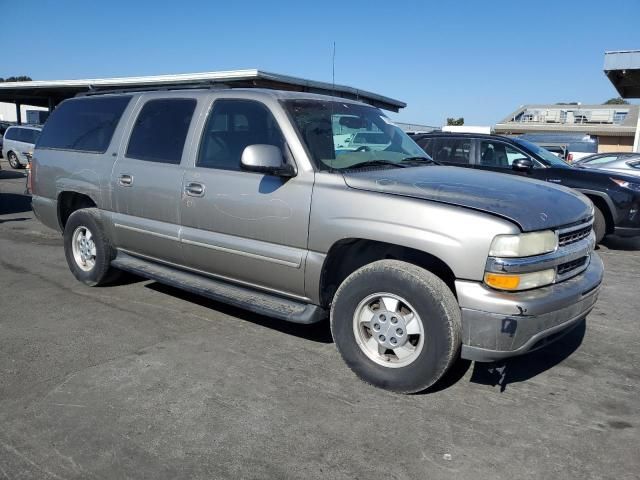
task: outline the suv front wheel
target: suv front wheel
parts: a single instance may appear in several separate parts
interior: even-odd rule
[[[66,259],[70,269],[76,279],[90,286],[98,286],[108,283],[114,279],[118,271],[110,267],[111,261],[114,257],[114,251],[102,229],[99,219],[99,211],[95,208],[88,208],[75,211],[69,217],[64,229],[64,246]]]
[[[382,260],[367,265],[352,273],[341,285],[335,295],[331,310],[331,329],[336,346],[347,365],[363,380],[375,386],[401,393],[412,393],[421,391],[429,387],[442,377],[456,359],[461,341],[461,322],[459,305],[449,287],[438,277],[430,272],[415,265],[395,260]]]

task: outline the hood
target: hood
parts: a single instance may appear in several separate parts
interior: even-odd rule
[[[525,232],[553,228],[578,222],[592,216],[592,207],[590,201],[580,193],[543,182],[500,173],[488,172],[457,167],[433,166],[368,170],[344,173],[344,178],[347,185],[355,189],[413,197],[477,210],[505,218],[515,223]]]

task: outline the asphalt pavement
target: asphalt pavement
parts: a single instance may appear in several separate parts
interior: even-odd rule
[[[429,479],[632,479],[640,477],[640,242],[612,238],[599,251],[607,270],[600,299],[585,323],[546,349],[499,364],[476,364],[460,361],[444,381],[425,394],[403,396],[376,389],[358,380],[343,364],[331,340],[328,324],[297,326],[262,317],[131,276],[115,286],[91,289],[77,282],[68,271],[59,234],[42,226],[32,215],[29,197],[23,194],[25,177],[2,160],[0,174],[0,479],[176,479],[180,478]]]

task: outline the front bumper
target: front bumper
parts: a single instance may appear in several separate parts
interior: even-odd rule
[[[574,326],[590,312],[596,302],[604,272],[603,264],[597,253],[591,253],[589,265],[584,272],[568,280],[542,288],[522,292],[510,293],[493,290],[478,282],[464,281],[456,281],[456,288],[462,315],[463,342],[461,356],[467,359],[484,362],[488,362],[523,354],[536,349]]]

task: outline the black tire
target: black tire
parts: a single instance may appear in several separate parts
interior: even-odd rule
[[[7,156],[8,163],[10,164],[11,168],[16,169],[18,169],[23,168],[22,167],[18,159],[16,154],[13,152],[9,152]]]
[[[413,393],[425,390],[439,380],[457,359],[461,342],[461,313],[455,297],[447,285],[439,278],[427,270],[405,262],[394,260],[380,260],[367,265],[352,273],[338,288],[331,307],[331,331],[338,350],[349,368],[364,381],[377,387],[400,393]],[[394,368],[383,366],[371,360],[358,344],[354,330],[354,315],[360,303],[369,296],[383,291],[401,297],[411,304],[421,320],[425,334],[422,349],[415,359],[407,365]]]
[[[593,228],[595,233],[596,239],[596,244],[600,244],[604,238],[607,232],[607,228],[606,221],[605,217],[602,211],[596,206],[594,206],[594,219]]]
[[[115,252],[103,230],[100,220],[100,214],[98,208],[86,208],[77,210],[70,215],[64,228],[64,246],[66,259],[70,269],[75,278],[89,286],[101,286],[114,280],[120,272],[109,265],[115,256]],[[91,232],[91,239],[95,246],[95,265],[88,271],[82,269],[74,256],[72,243],[74,234],[79,228],[84,228]]]

